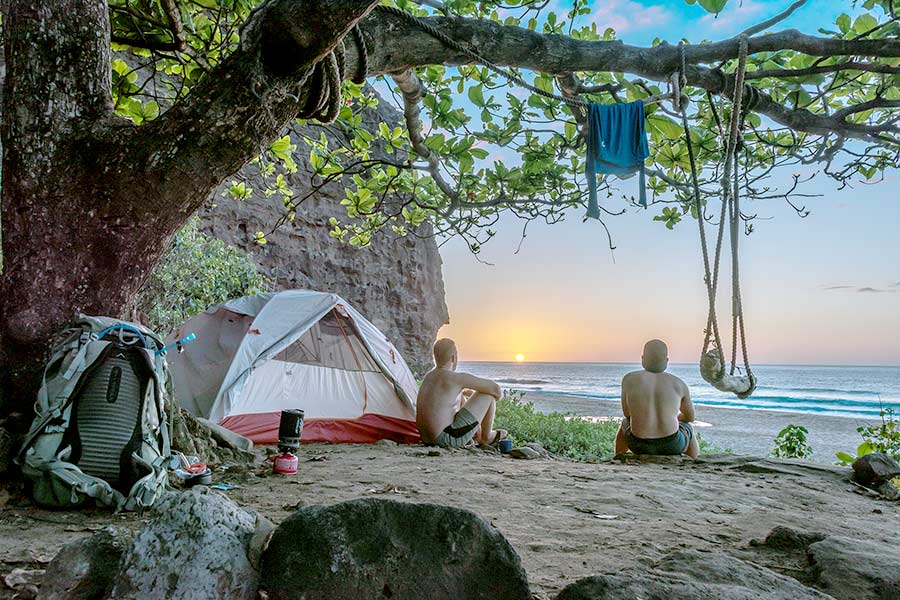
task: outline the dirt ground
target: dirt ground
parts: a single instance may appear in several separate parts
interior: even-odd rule
[[[271,475],[268,467],[216,473],[215,482],[241,486],[225,493],[240,505],[257,510],[277,524],[297,507],[378,495],[409,501],[445,504],[473,510],[500,530],[519,553],[537,598],[549,598],[570,582],[590,574],[609,573],[656,560],[670,551],[687,548],[727,553],[790,575],[797,568],[750,545],[751,538],[761,539],[778,524],[802,530],[891,544],[900,536],[900,505],[863,496],[847,479],[849,470],[797,462],[741,459],[728,455],[704,458],[696,464],[673,458],[660,463],[616,462],[593,464],[556,460],[517,460],[476,450],[439,451],[419,446],[401,446],[386,442],[373,445],[306,445],[301,448],[299,473],[294,476]],[[113,515],[102,511],[56,512],[37,509],[0,489],[0,574],[14,569],[43,569],[60,546],[111,523],[138,528],[150,515]]]

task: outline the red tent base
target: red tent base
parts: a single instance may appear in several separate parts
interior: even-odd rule
[[[356,419],[304,419],[301,441],[305,443],[321,442],[336,443],[373,443],[383,439],[412,444],[419,443],[421,439],[415,422],[397,418],[374,414],[366,414]],[[276,412],[236,415],[227,417],[219,423],[224,427],[251,440],[256,444],[276,444],[278,440],[278,432],[281,412]]]

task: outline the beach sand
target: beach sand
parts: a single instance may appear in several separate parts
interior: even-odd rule
[[[803,425],[809,430],[808,443],[812,446],[814,454],[808,460],[828,464],[835,463],[835,454],[840,451],[854,454],[862,439],[856,429],[861,425],[874,424],[879,421],[802,413],[795,413],[716,407],[696,405],[697,423],[695,429],[703,439],[721,449],[740,454],[766,456],[774,449],[774,437],[788,424]],[[533,403],[535,408],[543,412],[555,411],[585,416],[621,416],[620,402],[528,391],[524,399]]]
[[[779,461],[748,462],[732,457],[703,457],[698,464],[673,456],[660,463],[614,462],[595,464],[556,460],[517,460],[475,449],[447,451],[383,442],[372,445],[304,445],[299,452],[300,466],[297,476],[271,475],[271,465],[214,474],[215,482],[241,485],[226,494],[239,505],[257,510],[278,524],[299,507],[369,497],[449,505],[471,510],[501,531],[521,557],[536,598],[549,599],[569,583],[586,576],[645,566],[676,550],[691,549],[728,554],[791,576],[801,571],[807,560],[802,550],[794,555],[776,554],[749,544],[779,525],[889,545],[900,536],[900,505],[863,496],[847,481],[850,469]],[[5,495],[0,487],[0,576],[16,568],[46,568],[46,563],[63,543],[84,537],[106,524],[138,528],[154,513],[113,515],[106,511],[44,511]]]

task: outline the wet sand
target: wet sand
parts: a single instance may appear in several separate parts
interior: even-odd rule
[[[862,440],[856,428],[860,426],[878,423],[878,421],[803,413],[796,413],[715,407],[696,405],[697,421],[695,429],[703,439],[722,449],[741,454],[766,456],[774,449],[774,437],[786,426],[792,424],[805,426],[809,430],[808,443],[812,446],[814,454],[809,460],[827,464],[835,463],[835,454],[840,451],[854,453]],[[526,399],[534,404],[535,408],[543,412],[555,411],[585,416],[621,416],[621,405],[615,401],[536,392],[527,392]]]

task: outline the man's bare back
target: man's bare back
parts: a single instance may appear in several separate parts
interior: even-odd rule
[[[699,454],[699,446],[689,423],[694,420],[694,409],[687,385],[678,377],[664,372],[668,362],[667,349],[664,343],[658,340],[652,340],[645,345],[642,361],[645,370],[628,373],[622,380],[622,404],[624,419],[616,441],[616,453],[620,454],[629,449],[636,453],[655,454],[687,454],[693,458]]]
[[[463,446],[473,439],[480,443],[492,443],[505,437],[505,432],[492,430],[496,400],[503,394],[500,386],[495,382],[469,374],[455,372],[458,361],[456,348],[452,340],[444,339],[436,342],[434,352],[437,366],[424,377],[417,399],[416,421],[424,443],[454,447]],[[462,399],[468,393],[468,398]]]

